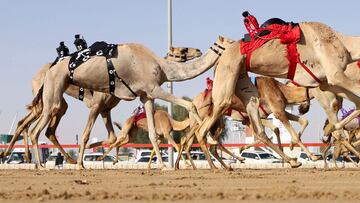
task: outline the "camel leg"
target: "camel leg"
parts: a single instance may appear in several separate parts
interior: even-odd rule
[[[134,132],[131,130],[136,130],[133,124],[133,118],[129,118],[131,119],[127,119],[122,128],[119,136],[113,144],[110,144],[109,148],[107,149],[103,155],[104,156],[99,157],[98,160],[103,160],[108,153],[115,147],[117,149],[121,146],[128,143],[133,137],[132,135],[136,134],[131,132]]]
[[[285,113],[289,120],[295,121],[299,123],[301,127],[301,128],[298,134],[299,139],[301,139],[301,137],[303,133],[308,125],[308,123],[309,123],[307,119],[301,117],[290,113],[285,111]]]
[[[195,136],[191,136],[189,140],[186,145],[186,150],[185,148],[186,155],[192,166],[195,171],[197,168],[191,156],[190,150],[191,150],[192,145],[195,138]]]
[[[242,157],[240,157],[238,156],[233,153],[222,145],[220,144],[219,146],[220,150],[226,153],[236,159],[240,161],[244,161],[246,159]]]
[[[213,153],[213,155],[221,164],[226,170],[230,171],[234,170],[230,167],[232,166],[227,166],[223,161],[221,157],[218,155],[216,147],[218,146],[216,145],[210,145],[210,151],[212,155]]]
[[[64,156],[65,158],[69,163],[76,164],[76,162],[64,149],[60,144],[57,139],[55,135],[55,132],[63,115],[66,113],[68,106],[65,100],[63,99],[61,103],[60,109],[58,113],[51,119],[48,127],[45,133],[46,137],[57,147]]]
[[[198,123],[201,123],[202,121],[198,114],[197,110],[193,103],[183,99],[176,97],[173,95],[165,91],[159,86],[158,86],[154,88],[151,93],[151,97],[164,100],[171,103],[176,104],[185,108],[186,108],[189,113],[195,118]]]
[[[98,110],[100,109],[98,108],[92,108],[89,114],[87,123],[83,133],[79,151],[79,155],[76,168],[78,170],[86,169],[85,168],[83,164],[83,158],[86,146],[90,136],[90,133],[92,129],[97,117],[99,114]]]
[[[28,128],[25,128],[23,131],[23,136],[25,148],[24,160],[25,158],[26,163],[31,163],[31,159],[29,147],[28,136]]]
[[[153,104],[153,100],[143,97],[140,98],[140,99],[144,104],[145,109],[147,118],[148,130],[149,134],[149,138],[155,150],[157,156],[157,160],[158,160],[160,164],[160,168],[166,168],[166,166],[163,162],[159,148],[158,144],[157,143],[157,138],[155,129],[154,116]]]
[[[180,147],[177,158],[175,164],[175,169],[179,169],[179,163],[180,159],[182,156],[182,151],[184,150],[184,146],[186,146],[186,148],[185,150],[188,160],[190,160],[190,162],[194,170],[196,170],[196,167],[194,163],[190,154],[190,150],[193,142],[194,136],[194,135],[196,128],[194,125],[189,132],[188,131],[187,135],[181,138],[181,142]]]
[[[18,122],[16,130],[7,148],[4,152],[0,152],[0,158],[10,155],[13,149],[13,147],[18,139],[21,133],[22,132],[26,129],[35,121],[39,118],[41,114],[38,114],[32,111],[22,119]]]
[[[288,115],[290,114],[285,112],[285,106],[283,106],[283,108],[278,109],[274,108],[270,108],[273,110],[274,116],[282,122],[290,134],[292,138],[292,142],[293,141],[299,145],[302,149],[308,156],[310,159],[314,161],[319,159],[320,157],[313,155],[306,147],[301,141],[298,134],[292,126],[289,121]]]
[[[147,167],[149,169],[151,169],[151,166],[152,160],[155,154],[155,150],[153,149],[152,148],[149,161]]]
[[[322,153],[322,157],[324,161],[324,167],[325,169],[329,168],[327,163],[326,156],[326,155],[328,151],[331,147],[331,141],[329,141],[329,144],[328,142]]]
[[[274,125],[273,124],[273,123],[268,120],[264,119],[261,119],[261,123],[265,126],[263,127],[266,127],[272,130],[274,133],[276,137],[280,150],[283,151],[283,148],[281,144],[281,141],[279,128]]]
[[[45,128],[51,117],[50,112],[51,111],[46,109],[48,108],[44,108],[44,109],[41,116],[40,116],[39,120],[35,126],[32,130],[30,134],[30,138],[32,142],[34,153],[35,159],[35,163],[37,168],[42,170],[45,169],[42,165],[40,159],[40,157],[38,145],[38,140],[41,130]]]
[[[119,151],[120,147],[116,147],[115,149],[116,151],[115,160],[113,161],[113,165],[114,165],[118,162],[119,158]]]
[[[253,143],[249,144],[246,145],[241,147],[240,149],[240,153],[241,152],[254,146],[261,143],[261,141],[259,140],[254,141]]]
[[[337,169],[339,168],[336,162],[336,160],[340,155],[341,150],[340,143],[337,143],[336,146],[336,148],[332,156],[334,164],[335,164],[335,168]]]
[[[108,140],[106,140],[89,144],[86,147],[87,149],[96,147],[108,144],[112,144],[116,141],[116,137],[112,123],[111,115],[111,111],[104,111],[106,112],[101,112],[100,115],[101,115],[106,128],[108,132]]]

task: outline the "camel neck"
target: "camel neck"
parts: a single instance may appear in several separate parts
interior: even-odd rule
[[[219,57],[220,56],[210,49],[208,49],[206,53],[202,56],[199,58],[189,62],[185,63],[179,63],[166,60],[162,59],[159,58],[161,66],[161,68],[166,76],[168,82],[169,81],[182,81],[191,79],[203,73],[211,68],[215,63]]]

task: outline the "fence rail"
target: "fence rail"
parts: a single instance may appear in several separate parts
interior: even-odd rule
[[[152,144],[140,144],[130,143],[123,146],[121,147],[128,148],[151,148],[153,147]],[[319,147],[326,146],[326,144],[322,143],[305,143],[303,144],[307,147]],[[247,145],[249,144],[238,143],[240,144],[221,144],[225,147],[242,147]],[[78,148],[81,146],[77,144],[62,144],[64,145],[60,145],[64,148]],[[45,144],[47,145],[39,145],[39,148],[56,148],[56,146],[55,145],[51,145]],[[160,148],[165,148],[173,146],[170,144],[160,144]],[[14,145],[14,148],[25,148],[25,145]],[[263,144],[255,144],[254,147],[264,147],[267,145]],[[286,143],[280,145],[283,147],[289,147],[290,144]],[[193,144],[192,147],[198,148],[201,146],[198,144]],[[9,146],[7,145],[0,145],[0,149],[2,148],[6,148]],[[108,145],[103,145],[104,148],[108,148],[110,146]],[[30,148],[33,148],[33,145],[29,145]],[[293,146],[297,146],[299,145],[295,145]]]

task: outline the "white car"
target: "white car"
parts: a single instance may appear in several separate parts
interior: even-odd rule
[[[100,161],[97,159],[102,156],[103,156],[103,153],[92,153],[88,154],[84,154],[83,159],[83,161],[84,165],[88,164],[101,163],[99,164],[106,163],[111,163],[111,164],[116,160],[115,156],[111,155],[110,154],[106,155],[104,159]]]
[[[140,157],[134,161],[136,162],[134,163],[148,163],[150,159],[150,156],[142,156],[144,157]],[[168,157],[169,156],[166,155],[162,156],[163,163],[164,162],[168,162]],[[152,163],[155,163],[157,160],[156,154],[152,159]]]
[[[25,153],[25,149],[23,148],[18,148],[14,149],[8,157],[6,161],[5,160],[5,164],[20,164],[25,163],[24,157]]]
[[[207,163],[207,161],[206,157],[204,153],[200,151],[191,151],[190,154],[195,164],[198,163]],[[222,158],[222,159],[226,165],[227,164],[235,163],[237,162],[233,159],[227,159],[223,157]],[[218,162],[212,154],[210,153],[212,161],[217,162]],[[187,161],[187,157],[185,151],[184,153],[183,151],[182,155]],[[178,154],[177,152],[175,153],[174,154],[174,159],[176,159]],[[179,160],[182,161],[182,159]]]
[[[281,163],[281,160],[277,158],[272,154],[267,152],[259,151],[244,151],[241,153],[241,157],[245,158],[244,163]]]

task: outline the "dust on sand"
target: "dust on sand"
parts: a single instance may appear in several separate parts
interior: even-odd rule
[[[360,169],[325,170],[315,169],[265,169],[259,170],[248,169],[244,170],[236,170],[232,172],[223,171],[197,170],[164,171],[156,170],[88,170],[84,171],[60,170],[45,171],[23,170],[0,170],[0,202],[41,202],[45,201],[56,202],[86,202],[90,201],[103,202],[149,202],[231,202],[235,201],[258,202],[278,202],[282,201],[303,202],[353,202],[360,201]]]

